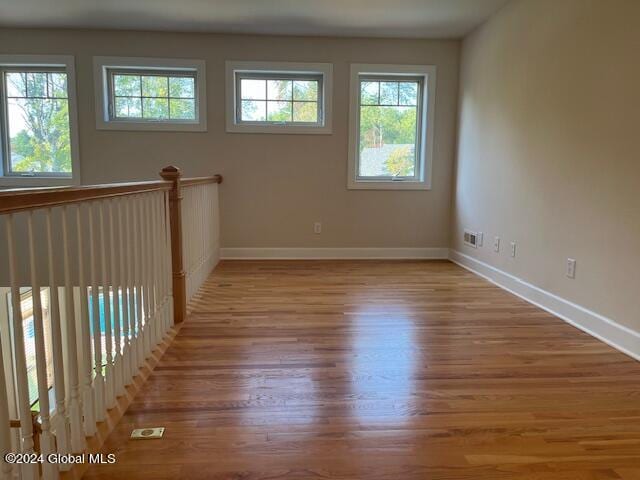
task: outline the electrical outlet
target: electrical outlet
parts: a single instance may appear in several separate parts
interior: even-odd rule
[[[499,252],[500,248],[500,238],[496,236],[494,239],[494,245],[493,247],[495,252]]]
[[[573,279],[575,278],[576,268],[576,260],[571,258],[567,258],[566,272],[566,276],[569,278]]]
[[[510,243],[511,249],[511,257],[516,257],[516,242],[512,242]]]
[[[322,224],[319,222],[315,222],[313,227],[314,229],[314,233],[316,234],[320,234],[322,230]]]
[[[483,232],[477,232],[477,245],[481,247],[483,244]]]

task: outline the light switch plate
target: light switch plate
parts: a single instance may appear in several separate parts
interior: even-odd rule
[[[573,279],[575,278],[576,268],[576,260],[568,257],[567,262],[566,277]]]

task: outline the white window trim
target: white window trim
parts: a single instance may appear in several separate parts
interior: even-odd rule
[[[99,56],[93,58],[96,114],[96,128],[100,130],[114,130],[127,131],[131,130],[144,131],[188,131],[203,132],[207,131],[206,70],[205,61],[193,59],[176,59],[137,57],[111,57]],[[107,73],[108,68],[137,69],[179,70],[192,70],[196,72],[196,118],[193,122],[183,121],[176,122],[169,120],[156,121],[124,120],[117,120],[109,119],[109,97]]]
[[[391,65],[369,64],[352,64],[350,75],[349,143],[348,168],[348,189],[395,190],[431,190],[432,162],[434,146],[436,81],[436,65]],[[400,80],[403,76],[424,77],[423,90],[421,127],[419,147],[420,179],[395,181],[389,180],[363,180],[357,178],[357,173],[359,138],[360,75],[396,75]]]
[[[75,58],[71,55],[0,55],[0,65],[4,67],[8,66],[15,67],[63,67],[67,74],[67,85],[69,109],[70,141],[72,172],[70,177],[51,176],[39,175],[35,177],[4,176],[3,170],[4,166],[0,164],[0,187],[34,187],[79,185],[81,180],[80,171],[79,139],[78,134],[78,112],[75,67]]]
[[[307,63],[273,62],[235,61],[226,61],[226,131],[232,133],[257,133],[280,134],[332,134],[332,81],[333,65],[329,63]],[[262,125],[238,123],[236,116],[236,101],[237,95],[235,77],[236,72],[293,73],[302,73],[321,74],[323,78],[322,106],[323,116],[323,125],[268,124]]]

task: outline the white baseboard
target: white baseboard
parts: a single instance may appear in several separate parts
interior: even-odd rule
[[[253,259],[345,259],[448,259],[449,248],[221,248],[221,259],[242,259],[246,260]]]
[[[468,270],[485,278],[498,286],[543,309],[637,360],[640,360],[640,333],[635,331],[599,314],[544,290],[517,277],[455,250],[450,250],[450,260]]]

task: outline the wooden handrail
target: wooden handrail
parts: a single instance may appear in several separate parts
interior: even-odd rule
[[[172,189],[172,184],[164,181],[146,181],[144,182],[136,182],[70,187],[9,189],[0,191],[0,214],[4,214],[81,202],[140,193],[146,193],[154,191],[164,191]]]
[[[18,188],[14,189],[0,190],[0,214],[5,214],[23,211],[107,198],[156,191],[165,191],[173,188],[173,183],[166,181],[143,181],[141,182],[134,182],[68,187]],[[206,177],[197,177],[181,180],[182,186],[188,186],[211,183],[222,183],[222,175],[215,175]]]
[[[203,184],[216,183],[220,184],[223,180],[222,176],[218,174],[214,175],[205,177],[196,177],[185,179],[181,179],[181,183],[182,187]]]

